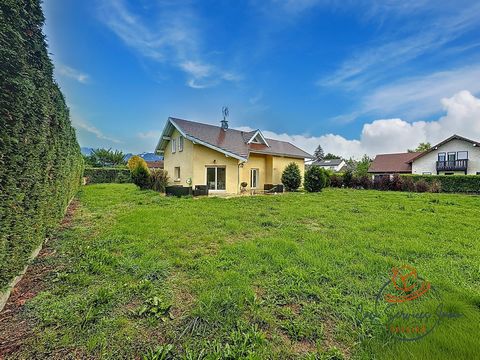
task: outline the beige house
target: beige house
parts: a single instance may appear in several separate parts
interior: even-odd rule
[[[263,190],[266,184],[281,184],[282,172],[289,163],[294,162],[298,164],[303,177],[306,159],[312,158],[310,154],[287,142],[264,138],[260,130],[245,132],[228,128],[228,122],[224,120],[220,126],[216,126],[174,118],[169,117],[155,151],[164,156],[164,168],[168,173],[173,185],[192,187],[199,185],[206,185],[210,193],[218,193],[235,194],[240,192],[242,182],[247,182],[247,190]]]

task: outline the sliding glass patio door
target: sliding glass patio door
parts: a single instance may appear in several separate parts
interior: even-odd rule
[[[209,190],[218,191],[222,191],[226,190],[226,168],[224,167],[207,167],[206,170],[206,176],[207,186]]]

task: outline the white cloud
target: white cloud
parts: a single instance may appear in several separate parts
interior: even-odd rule
[[[137,51],[140,55],[161,63],[166,63],[179,69],[187,75],[186,85],[198,89],[214,86],[222,81],[236,82],[242,78],[232,71],[227,71],[207,60],[201,49],[202,42],[198,24],[198,20],[192,9],[181,2],[161,2],[148,4],[149,10],[149,16],[143,17],[130,11],[123,0],[110,0],[104,3],[101,14],[101,19],[125,44]],[[155,22],[150,23],[146,20],[151,14],[155,14]]]
[[[364,153],[373,156],[380,153],[404,152],[410,148],[414,148],[421,142],[437,143],[454,134],[461,135],[474,140],[480,140],[480,99],[476,98],[468,91],[463,90],[449,98],[444,98],[441,102],[446,115],[435,121],[428,122],[424,121],[418,121],[410,123],[400,119],[380,119],[364,125],[359,139],[347,139],[339,135],[329,134],[318,136],[279,134],[269,131],[262,131],[266,137],[290,142],[310,153],[314,152],[315,148],[320,144],[326,153],[330,152],[347,158],[351,157],[360,158]],[[253,130],[248,127],[239,127],[240,130],[248,131]]]
[[[72,116],[72,123],[75,128],[81,130],[83,130],[94,135],[99,139],[104,140],[115,143],[120,143],[122,142],[114,138],[104,135],[99,129],[85,121],[85,120],[79,118],[75,116]]]
[[[162,131],[156,130],[149,130],[151,131],[142,132],[138,133],[137,136],[142,139],[156,139],[158,140],[162,133]]]
[[[59,74],[66,77],[71,78],[83,84],[87,83],[88,82],[90,77],[86,74],[79,71],[71,67],[67,66],[63,64],[56,64],[55,68]]]

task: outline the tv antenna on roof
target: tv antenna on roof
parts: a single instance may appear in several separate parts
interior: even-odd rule
[[[224,130],[228,129],[228,123],[227,118],[229,115],[229,110],[227,106],[223,106],[222,108],[223,120],[221,122],[221,126]]]
[[[223,106],[222,108],[223,120],[226,121],[226,119],[229,115],[229,110],[227,106]]]

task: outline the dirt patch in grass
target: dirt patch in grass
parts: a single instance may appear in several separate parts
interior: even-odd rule
[[[45,279],[54,269],[50,266],[46,260],[57,254],[52,247],[52,243],[56,239],[51,239],[46,241],[42,249],[37,257],[29,267],[20,281],[12,291],[10,296],[3,310],[0,314],[0,360],[20,350],[22,346],[33,334],[32,330],[33,326],[28,319],[23,316],[24,305],[46,287]],[[80,204],[75,198],[70,204],[60,225],[61,229],[68,228],[71,224],[74,213]]]
[[[340,342],[336,340],[335,335],[335,328],[336,326],[334,321],[330,318],[323,319],[323,336],[322,347],[326,350],[331,349],[335,347],[342,353],[345,359],[349,359],[351,357],[351,353],[349,348]]]

